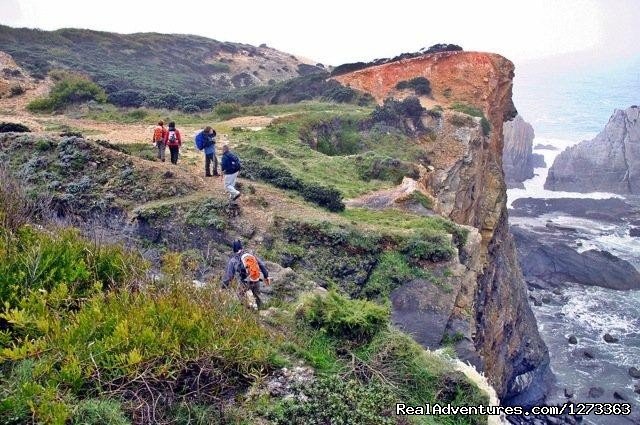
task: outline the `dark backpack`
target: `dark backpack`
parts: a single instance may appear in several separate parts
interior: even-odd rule
[[[230,152],[227,153],[230,168],[227,172],[231,174],[235,173],[241,170],[241,163],[238,157],[234,154]]]

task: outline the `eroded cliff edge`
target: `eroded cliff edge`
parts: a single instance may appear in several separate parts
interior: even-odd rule
[[[379,103],[390,96],[400,99],[413,94],[396,88],[398,83],[417,77],[427,77],[432,87],[432,95],[419,98],[425,107],[441,111],[422,118],[431,133],[422,138],[431,171],[423,174],[418,183],[434,200],[434,210],[458,223],[474,227],[479,233],[478,243],[459,256],[467,271],[460,273],[461,284],[454,295],[453,308],[447,312],[447,328],[466,337],[455,344],[460,356],[475,363],[484,370],[504,403],[529,402],[542,397],[541,391],[535,391],[545,374],[548,363],[548,351],[538,332],[536,322],[526,300],[526,292],[513,241],[508,229],[506,203],[506,188],[502,165],[503,137],[503,123],[517,115],[512,100],[513,63],[498,55],[469,52],[444,52],[379,65],[336,77],[342,84],[371,93]],[[469,123],[461,125],[461,113],[454,111],[469,106],[481,110],[491,128],[483,128],[480,117],[472,118],[465,115]]]

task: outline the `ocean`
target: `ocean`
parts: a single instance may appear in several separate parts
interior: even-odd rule
[[[573,402],[631,402],[633,411],[630,417],[587,416],[582,423],[599,425],[640,423],[640,394],[634,393],[634,385],[640,385],[640,380],[631,378],[628,372],[630,367],[640,368],[640,291],[620,291],[567,283],[559,293],[537,290],[550,298],[551,302],[532,307],[541,335],[550,350],[550,367],[556,378],[547,395],[549,404],[566,402],[565,390],[574,394]],[[625,109],[632,105],[640,105],[640,57],[615,64],[554,72],[544,72],[545,67],[517,68],[514,83],[514,102],[521,116],[533,126],[536,136],[534,144],[552,145],[558,150],[534,149],[534,153],[544,154],[546,167],[534,169],[535,177],[524,182],[524,189],[508,189],[508,206],[517,198],[594,198],[601,199],[620,196],[606,193],[590,193],[554,192],[543,189],[548,170],[554,159],[562,150],[583,140],[590,139],[603,129],[615,109]],[[536,218],[511,218],[509,223],[524,226],[530,229],[543,228],[548,220],[577,229],[577,239],[581,244],[580,250],[593,249],[605,250],[628,261],[640,270],[640,239],[631,237],[628,226],[620,226],[551,212]],[[597,398],[590,397],[589,390],[594,387],[601,387],[605,393]],[[603,338],[605,332],[620,338],[618,343],[606,343]],[[578,344],[570,345],[567,338],[572,335],[577,338]],[[585,350],[593,355],[592,360],[584,356]],[[637,198],[630,201],[636,205],[640,204]],[[616,398],[613,392],[625,399]]]

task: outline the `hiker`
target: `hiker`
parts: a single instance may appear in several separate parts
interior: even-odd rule
[[[179,130],[176,129],[175,122],[169,122],[168,126],[168,130],[165,136],[164,140],[164,144],[169,147],[170,153],[170,159],[172,164],[177,165],[178,158],[179,154],[179,150],[181,146],[181,136]]]
[[[167,134],[167,130],[165,129],[163,121],[159,121],[157,126],[154,129],[152,143],[157,147],[158,151],[158,159],[165,163],[165,151],[166,147],[165,138]]]
[[[217,169],[218,165],[217,157],[215,156],[216,142],[216,132],[211,126],[207,126],[195,136],[196,149],[203,151],[204,149],[205,157],[205,177],[219,176]],[[211,163],[213,163],[213,174],[211,173],[210,168]]]
[[[239,172],[241,169],[241,164],[239,159],[230,149],[228,145],[223,145],[223,155],[221,159],[221,167],[224,177],[224,186],[229,195],[231,201],[235,201],[241,194],[235,187],[236,180]]]
[[[233,255],[229,259],[224,277],[222,281],[223,288],[227,288],[236,275],[236,273],[239,277],[238,295],[242,303],[246,305],[246,293],[249,289],[255,298],[257,308],[260,309],[263,303],[259,296],[260,290],[260,281],[264,280],[267,286],[271,284],[271,279],[268,271],[262,259],[250,252],[244,250],[240,240],[235,240],[232,244]]]

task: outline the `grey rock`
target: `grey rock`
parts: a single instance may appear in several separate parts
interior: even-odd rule
[[[570,335],[568,339],[569,344],[573,344],[574,345],[578,343],[577,337],[574,335]]]
[[[521,116],[517,115],[512,121],[505,122],[503,126],[504,143],[503,150],[503,168],[505,175],[505,180],[509,188],[516,187],[520,187],[522,181],[532,178],[534,175],[533,171],[534,167],[545,166],[540,164],[541,159],[544,164],[543,156],[532,153],[532,145],[534,137],[534,131],[532,126],[524,120]]]
[[[633,106],[625,110],[615,110],[604,130],[591,140],[582,142],[562,152],[555,160],[549,172],[545,185],[545,189],[584,192],[602,191],[623,194],[640,194],[640,108]]]
[[[619,290],[640,289],[640,273],[632,264],[605,251],[591,250],[579,253],[572,247],[560,242],[543,242],[538,234],[526,230],[518,226],[510,226],[516,243],[519,260],[524,276],[529,282],[536,278],[558,286],[566,282],[572,282],[580,284],[598,286]]]
[[[593,387],[589,389],[588,396],[591,398],[597,398],[601,397],[604,393],[605,392],[603,388],[599,387]]]
[[[593,359],[595,358],[594,354],[590,351],[588,350],[584,350],[583,353],[584,358],[589,359]]]
[[[624,395],[617,391],[614,391],[613,395],[614,399],[619,400],[626,401],[627,399]]]
[[[633,378],[636,379],[640,379],[640,371],[638,368],[634,367],[630,367],[628,371],[629,375]]]
[[[604,341],[608,343],[615,343],[619,342],[619,338],[615,337],[608,333],[606,333],[603,337]]]
[[[640,384],[635,384],[634,387],[634,392],[638,394],[640,394]]]
[[[564,390],[564,396],[567,398],[573,398],[575,394],[574,393],[574,392],[566,388]]]

